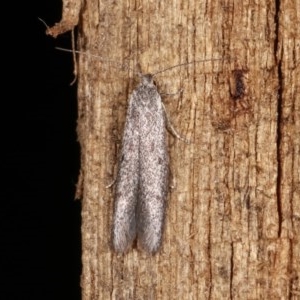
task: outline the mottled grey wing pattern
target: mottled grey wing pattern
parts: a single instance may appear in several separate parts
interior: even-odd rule
[[[140,136],[140,157],[139,161],[140,169],[139,196],[137,206],[137,227],[138,241],[142,248],[151,253],[155,253],[158,249],[161,243],[164,221],[166,200],[168,189],[169,162],[166,141],[166,133],[165,114],[162,105],[162,101],[151,76],[145,75],[143,88],[140,99],[141,103],[140,110],[140,124],[139,128]]]
[[[161,98],[155,86],[151,75],[143,75],[142,82],[134,91],[130,98],[123,138],[123,142],[120,162],[116,185],[116,193],[113,232],[113,243],[114,249],[118,252],[125,252],[130,246],[137,234],[139,245],[149,253],[153,253],[157,251],[161,243],[164,221],[167,192],[168,190],[169,162],[166,143],[165,114],[162,105]]]
[[[122,147],[116,183],[116,189],[113,226],[112,239],[114,249],[118,252],[126,252],[131,245],[136,236],[136,205],[138,198],[139,166],[139,133],[138,129],[139,123],[139,114],[137,94],[134,91],[130,98],[129,102],[122,143]]]

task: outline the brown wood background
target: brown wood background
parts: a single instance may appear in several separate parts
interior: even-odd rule
[[[150,1],[64,1],[63,21],[47,31],[54,36],[78,26],[77,49],[103,57],[104,62],[89,55],[79,55],[78,68],[78,132],[82,154],[82,256],[83,270],[81,279],[82,299],[300,299],[300,163],[300,4],[299,0],[271,1]],[[173,186],[169,193],[165,232],[161,250],[156,256],[150,256],[134,248],[127,255],[115,255],[110,247],[110,237],[113,207],[113,190],[105,188],[114,178],[129,94],[137,83],[135,73],[137,62],[144,73],[153,72],[179,63],[211,58],[224,58],[219,61],[209,61],[170,70],[157,76],[156,81],[161,93],[174,93],[182,88],[184,94],[164,97],[164,102],[175,128],[194,143],[187,145],[169,135],[169,148]],[[240,97],[236,97],[236,80],[242,80],[245,89],[240,85]],[[107,60],[130,66],[123,69]]]

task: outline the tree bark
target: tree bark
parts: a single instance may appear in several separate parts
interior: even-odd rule
[[[300,299],[300,175],[299,171],[300,149],[300,9],[298,0],[270,1],[161,1],[100,1],[90,0],[81,4],[78,32],[78,50],[89,53],[78,57],[78,134],[81,147],[82,203],[82,299]],[[159,253],[152,256],[134,247],[125,255],[116,255],[110,246],[113,209],[113,190],[105,187],[115,178],[129,96],[136,85],[136,67],[139,63],[143,73],[150,73],[181,63],[215,58],[222,60],[191,64],[161,73],[155,78],[160,93],[174,93],[183,88],[183,94],[162,97],[175,129],[192,142],[189,146],[168,134],[168,139],[173,188],[170,188],[163,242]],[[79,1],[69,1],[65,8],[78,10]],[[65,22],[68,14],[64,14],[63,24],[73,23],[75,11],[70,22]],[[55,29],[62,28],[61,33],[68,27],[57,24]]]

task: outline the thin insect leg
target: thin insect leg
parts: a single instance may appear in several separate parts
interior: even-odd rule
[[[162,102],[162,106],[164,110],[167,123],[167,126],[168,128],[174,136],[186,143],[189,144],[190,144],[190,141],[188,139],[184,138],[177,132],[172,124],[168,115],[165,107],[163,103]]]
[[[104,187],[107,188],[111,188],[114,184],[115,186],[115,184],[117,180],[117,175],[119,174],[115,175],[113,179],[109,184]],[[117,161],[120,163],[122,152],[118,153],[117,157]]]
[[[116,182],[116,178],[112,180],[112,182],[105,186],[106,189],[111,188]]]

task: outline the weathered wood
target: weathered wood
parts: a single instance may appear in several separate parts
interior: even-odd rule
[[[78,70],[78,132],[82,154],[83,197],[82,202],[82,257],[83,269],[81,281],[83,299],[300,299],[300,175],[299,171],[300,149],[300,29],[299,1],[196,1],[99,1],[89,0],[82,5],[79,26],[78,49],[102,57],[103,61],[88,55],[79,55]],[[225,60],[189,65],[160,74],[156,79],[160,92],[171,93],[183,89],[183,93],[163,99],[176,129],[193,142],[190,146],[169,135],[169,148],[172,178],[174,187],[170,189],[163,245],[158,255],[150,256],[134,248],[125,256],[113,254],[110,245],[113,205],[113,191],[105,187],[114,179],[124,123],[128,96],[136,85],[135,75],[136,65],[140,64],[143,72],[153,72],[179,63],[221,57]],[[108,64],[108,60],[131,66],[122,70],[118,64]]]

